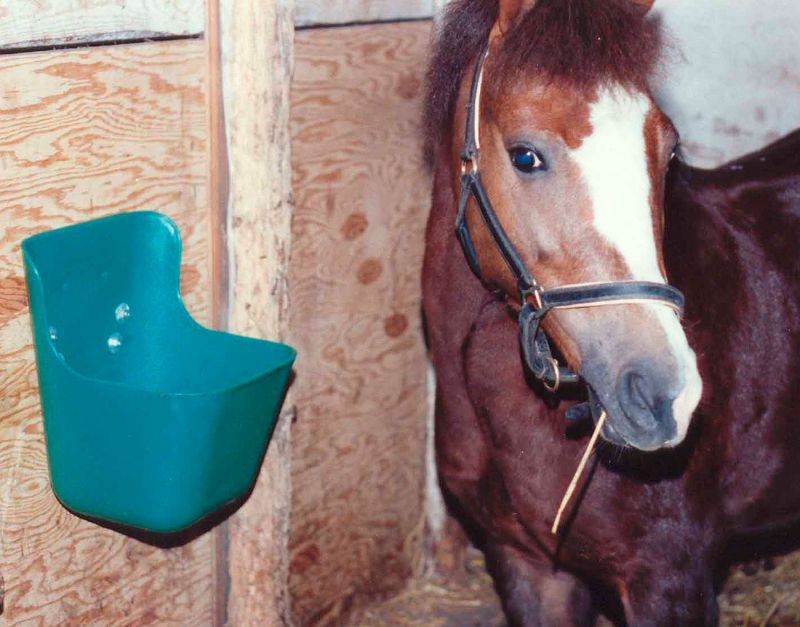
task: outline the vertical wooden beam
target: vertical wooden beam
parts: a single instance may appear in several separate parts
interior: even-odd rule
[[[209,47],[212,69],[218,76],[216,96],[212,96],[211,122],[217,138],[210,175],[214,186],[210,195],[217,200],[217,288],[215,303],[221,324],[233,332],[274,340],[284,339],[287,332],[287,275],[292,213],[289,120],[289,94],[293,55],[293,22],[294,0],[216,0],[208,15],[219,27],[209,31]],[[279,420],[254,491],[247,503],[218,532],[219,585],[223,588],[217,622],[233,625],[280,625],[289,623],[287,546],[290,502],[290,419],[287,414]]]
[[[211,325],[218,329],[227,327],[227,302],[228,282],[226,221],[228,186],[228,170],[222,90],[219,11],[219,0],[206,0],[205,36],[207,60],[207,101],[206,106],[209,135],[207,160],[209,227],[209,241],[211,312]],[[212,624],[219,627],[225,624],[229,583],[228,572],[228,533],[227,524],[223,523],[212,531],[212,592],[214,596],[212,610]]]
[[[208,56],[208,80],[207,103],[209,134],[208,176],[209,180],[209,205],[211,232],[210,243],[212,320],[215,328],[228,328],[228,284],[227,219],[229,187],[228,182],[229,171],[222,84],[219,0],[207,0],[205,34],[206,48]]]

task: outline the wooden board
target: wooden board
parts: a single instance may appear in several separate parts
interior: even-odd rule
[[[6,56],[0,58],[0,386],[0,569],[6,585],[4,619],[10,624],[51,625],[208,625],[213,614],[214,549],[210,533],[179,549],[161,550],[73,517],[56,502],[49,485],[19,240],[37,232],[108,214],[137,209],[159,210],[171,216],[179,225],[184,242],[182,286],[189,309],[201,323],[209,320],[209,250],[206,175],[207,126],[205,100],[206,53],[203,41],[192,40]]]
[[[420,272],[430,184],[421,162],[420,109],[423,76],[431,26],[430,21],[301,31],[297,33],[292,98],[292,156],[296,202],[289,283],[292,339],[299,352],[294,393],[297,415],[292,432],[293,451],[290,591],[295,624],[339,624],[340,617],[369,596],[397,590],[420,563],[424,515],[426,413],[426,360],[420,321]]]
[[[446,0],[405,0],[401,2],[394,0],[296,0],[295,5],[296,9],[295,22],[296,26],[306,26],[328,24],[342,24],[411,19],[430,18],[435,12]]]
[[[220,288],[216,299],[222,325],[233,332],[273,340],[285,340],[288,321],[288,295],[287,274],[290,249],[292,212],[289,119],[289,93],[292,64],[293,25],[290,1],[266,3],[256,0],[222,0],[217,7],[212,6],[209,23],[212,75],[220,82],[213,87],[210,110],[214,136],[211,154],[211,171],[217,205],[214,212],[223,244],[215,248],[224,252],[226,263],[216,264]],[[291,410],[285,410],[276,427],[255,488],[247,503],[219,530],[225,549],[220,562],[228,577],[221,602],[226,612],[223,620],[230,625],[289,625],[288,591],[288,538],[290,495],[290,440]]]
[[[196,35],[203,32],[205,16],[204,0],[166,0],[161,2],[152,0],[36,0],[36,2],[15,0],[0,0],[0,50],[59,45],[75,45],[89,42],[122,41],[133,39]]]

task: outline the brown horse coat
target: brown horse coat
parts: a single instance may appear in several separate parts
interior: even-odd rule
[[[700,625],[716,623],[715,584],[727,550],[745,537],[788,528],[800,522],[800,486],[792,459],[800,448],[800,251],[800,131],[762,150],[716,170],[702,171],[674,161],[667,182],[664,257],[671,283],[683,291],[687,301],[686,325],[691,344],[699,356],[705,391],[687,442],[676,449],[644,454],[602,445],[558,539],[548,532],[554,513],[586,442],[586,430],[567,429],[563,415],[571,400],[545,397],[528,385],[519,356],[515,322],[506,307],[471,275],[453,232],[456,202],[451,185],[450,137],[442,137],[435,175],[423,275],[424,308],[431,353],[437,376],[436,445],[440,479],[449,503],[481,544],[512,625],[592,624],[598,605],[630,625]]]

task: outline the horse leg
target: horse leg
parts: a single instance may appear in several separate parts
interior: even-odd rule
[[[685,563],[683,568],[677,569],[672,566],[659,567],[658,559],[642,560],[639,567],[633,569],[626,578],[621,595],[627,623],[632,627],[659,627],[665,625],[683,625],[695,627],[715,627],[718,623],[718,608],[711,569],[698,554],[696,562]]]
[[[492,576],[510,627],[591,627],[596,623],[597,614],[589,589],[577,578],[565,572],[554,572],[549,564],[536,564],[519,551],[506,545],[488,544],[485,548],[487,567]]]

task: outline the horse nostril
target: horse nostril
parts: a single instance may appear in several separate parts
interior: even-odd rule
[[[613,427],[632,445],[643,450],[651,450],[662,447],[675,436],[677,427],[672,411],[673,397],[670,393],[674,386],[669,372],[662,372],[647,365],[636,364],[623,369],[619,376],[617,387],[617,398],[622,417]]]
[[[659,404],[656,392],[653,388],[650,379],[642,370],[632,368],[624,371],[620,376],[618,387],[619,403],[625,415],[631,422],[641,426],[652,426],[659,416]]]
[[[642,410],[648,410],[651,406],[648,395],[645,377],[634,371],[624,374],[626,380],[625,384],[628,388],[628,392],[630,401]]]

